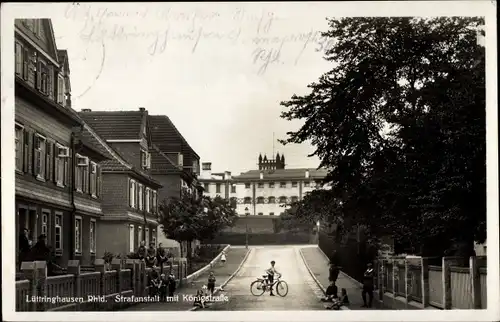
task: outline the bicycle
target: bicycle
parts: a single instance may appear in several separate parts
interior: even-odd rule
[[[250,290],[253,296],[260,296],[267,291],[271,291],[273,286],[276,285],[276,292],[279,296],[284,297],[288,294],[288,284],[284,280],[280,280],[281,276],[275,279],[272,284],[269,285],[267,282],[267,275],[263,275],[263,278],[258,278],[250,284]]]

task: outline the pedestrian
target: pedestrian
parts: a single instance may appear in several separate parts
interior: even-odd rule
[[[160,272],[163,273],[163,267],[165,262],[167,261],[166,252],[162,245],[162,243],[159,243],[157,250],[157,264],[160,268]]]
[[[168,289],[167,291],[168,285],[168,279],[165,274],[162,273],[160,277],[159,285],[159,289],[160,301],[165,302],[166,302],[167,295]]]
[[[332,282],[332,281],[335,283],[337,281],[338,277],[340,271],[338,266],[333,262],[330,262],[329,275],[329,281]]]
[[[176,284],[175,275],[171,272],[168,277],[168,297],[173,297],[176,289]]]
[[[225,264],[226,260],[227,260],[225,251],[222,251],[222,254],[220,259],[222,264]]]
[[[151,267],[156,266],[157,262],[156,256],[157,258],[156,251],[154,245],[154,243],[150,243],[149,247],[147,250],[146,257],[145,262],[146,260],[146,265],[147,267]]]
[[[339,299],[342,305],[346,306],[349,305],[349,301],[347,293],[347,290],[344,288],[342,288],[341,291],[341,295]]]
[[[145,241],[141,241],[137,251],[137,254],[140,260],[145,261],[146,253]]]
[[[363,288],[362,293],[363,303],[365,303],[361,306],[364,307],[371,308],[372,306],[374,287],[374,272],[372,263],[368,263],[367,268],[364,274],[363,281]],[[368,305],[366,299],[366,295],[368,295]]]
[[[149,287],[149,292],[150,296],[154,296],[154,295],[158,294],[159,290],[160,277],[157,271],[157,268],[153,266],[149,275],[150,280]]]
[[[208,278],[208,280],[207,287],[209,292],[210,290],[210,295],[213,295],[215,289],[215,285],[216,279],[213,271],[211,271]]]
[[[19,249],[18,259],[19,261],[19,265],[21,265],[23,261],[25,261],[29,255],[31,247],[31,244],[29,238],[29,230],[25,228],[23,228],[20,233],[19,236],[19,241],[18,245]]]

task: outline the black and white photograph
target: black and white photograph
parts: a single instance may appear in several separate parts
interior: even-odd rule
[[[2,57],[1,155],[3,316],[12,321],[168,320],[173,321],[332,321],[499,320],[499,250],[496,1],[347,1],[343,2],[120,2],[5,3],[1,6]]]

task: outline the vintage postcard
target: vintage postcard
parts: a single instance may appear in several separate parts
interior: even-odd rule
[[[499,255],[496,1],[372,1],[348,2],[64,3],[8,3],[1,6],[1,84],[3,317],[11,321],[133,321],[346,321],[499,320]]]

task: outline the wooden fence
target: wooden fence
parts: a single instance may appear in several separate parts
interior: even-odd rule
[[[478,262],[484,262],[484,258],[470,257],[469,267],[458,267],[456,263],[457,257],[443,257],[441,266],[429,265],[429,258],[406,259],[402,258],[397,258],[378,260],[379,267],[377,280],[380,300],[385,301],[388,293],[392,298],[408,303],[414,302],[414,306],[422,308],[431,307],[442,309],[486,309],[487,301],[486,267],[479,267]]]
[[[77,259],[69,261],[66,275],[47,277],[47,265],[46,261],[23,262],[21,268],[25,279],[16,282],[16,311],[94,311],[118,310],[134,304],[134,302],[116,300],[121,296],[125,298],[144,297],[149,295],[148,277],[151,269],[145,267],[144,262],[136,259],[130,259],[124,260],[114,259],[109,268],[102,259],[97,259],[94,264],[94,271],[89,271],[88,267],[83,271]],[[187,267],[185,258],[174,259],[174,265],[163,267],[163,272],[167,274],[171,272],[175,275],[178,283],[182,283],[187,274]]]

